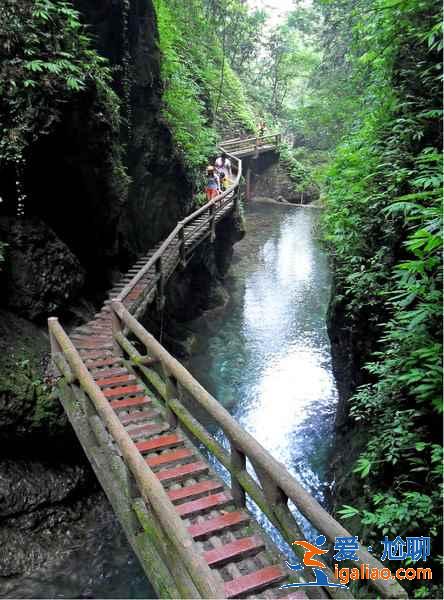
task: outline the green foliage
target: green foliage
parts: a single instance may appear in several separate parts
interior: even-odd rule
[[[110,72],[104,61],[92,48],[84,27],[80,23],[79,16],[70,3],[60,0],[24,0],[20,2],[5,0],[0,7],[0,41],[3,57],[0,69],[0,161],[20,161],[26,148],[40,136],[47,134],[59,119],[63,105],[68,99],[94,85],[102,102],[102,109],[117,132],[119,125],[119,107],[117,98],[109,86],[111,79]]]
[[[9,356],[3,358],[0,379],[0,392],[6,397],[11,397],[15,403],[15,409],[18,413],[16,419],[22,419],[26,424],[26,430],[30,433],[34,431],[56,434],[66,427],[66,418],[58,401],[50,392],[50,387],[44,382],[41,372],[41,368],[32,349],[24,349]]]
[[[22,358],[16,361],[15,366],[12,371],[12,385],[15,390],[15,396],[32,405],[31,422],[33,427],[38,429],[42,427],[51,429],[59,425],[61,417],[61,412],[60,407],[56,398],[50,395],[50,389],[48,385],[44,383],[35,366],[30,358]]]
[[[216,0],[204,0],[206,18],[211,22],[211,26],[223,41],[225,52],[230,64],[242,78],[247,77],[251,69],[256,63],[261,52],[266,16],[265,11],[249,7],[246,3],[239,0],[227,0],[222,3]]]
[[[205,12],[205,4],[200,0],[195,0],[185,3],[174,0],[155,0],[162,57],[162,74],[165,84],[164,99],[165,105],[164,116],[173,133],[176,144],[192,174],[196,175],[211,154],[215,152],[217,137],[216,131],[226,128],[253,129],[254,119],[246,99],[241,82],[231,68],[219,35],[219,24],[215,24],[215,18]],[[241,50],[231,49],[232,55]]]
[[[313,184],[313,176],[312,169],[296,157],[296,153],[288,144],[282,143],[279,149],[280,160],[286,169],[290,178],[295,185],[295,190],[303,192],[308,187]]]
[[[440,536],[442,487],[442,434],[440,414],[442,410],[442,159],[440,134],[441,106],[440,9],[435,1],[409,0],[349,3],[333,0],[324,3],[328,14],[344,15],[344,23],[354,25],[340,68],[352,74],[352,86],[360,90],[361,99],[357,102],[354,90],[349,94],[351,111],[337,126],[343,137],[325,177],[326,210],[323,221],[325,236],[334,258],[337,298],[344,308],[352,335],[362,335],[365,330],[371,353],[367,352],[367,383],[360,388],[351,400],[349,415],[365,429],[362,452],[353,469],[355,476],[364,481],[363,508],[346,505],[338,512],[344,519],[358,516],[376,540],[380,534]],[[322,69],[334,71],[337,58],[324,56]],[[339,26],[341,43],[348,38]]]

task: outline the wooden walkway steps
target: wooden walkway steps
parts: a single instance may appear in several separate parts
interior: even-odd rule
[[[344,589],[339,596],[331,589],[308,588],[282,589],[282,584],[294,581],[295,574],[284,567],[286,559],[259,526],[245,504],[247,494],[290,542],[303,536],[287,505],[289,499],[310,519],[314,527],[329,536],[349,534],[322,509],[276,460],[237,424],[231,417],[139,323],[136,318],[155,300],[162,309],[166,282],[176,268],[185,266],[195,249],[204,239],[214,240],[216,223],[238,208],[242,163],[234,154],[230,154],[237,172],[236,181],[230,189],[180,222],[168,237],[135,263],[109,293],[109,298],[93,319],[67,336],[55,317],[49,320],[52,358],[61,375],[57,388],[62,403],[97,476],[105,491],[147,575],[160,597],[275,598],[348,598],[352,595]],[[219,425],[226,438],[228,450],[218,444],[188,410],[184,400],[187,394]],[[230,487],[221,479],[198,447],[197,442],[222,464],[230,475]],[[258,152],[258,140],[227,141],[228,152]],[[395,582],[375,582],[382,597],[405,597],[404,590]],[[261,144],[261,150],[275,149],[280,140],[276,135],[272,143]],[[382,566],[362,547],[364,562]],[[129,337],[136,338],[147,353],[142,355]],[[255,470],[255,479],[246,470],[247,458]]]
[[[112,407],[147,464],[162,484],[208,565],[216,572],[223,583],[226,597],[283,598],[289,597],[289,591],[278,589],[282,582],[288,580],[289,574],[284,568],[284,557],[277,552],[261,533],[258,526],[246,510],[237,510],[231,491],[213,471],[183,431],[176,427],[171,429],[163,413],[146,393],[145,386],[121,360],[114,358],[109,359],[103,353],[97,357],[86,359],[85,364]],[[95,347],[99,355],[102,350],[108,348],[109,344],[97,339]],[[76,338],[75,344],[80,350],[84,343]],[[112,334],[105,341],[112,343]],[[308,597],[302,593],[301,598]]]

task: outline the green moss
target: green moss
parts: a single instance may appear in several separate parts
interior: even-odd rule
[[[24,432],[41,431],[56,433],[66,425],[66,419],[58,401],[51,393],[49,385],[44,381],[45,359],[48,355],[49,350],[47,337],[38,327],[14,315],[1,311],[0,316],[0,396],[6,399],[5,403],[0,406],[0,426],[7,426],[13,423]]]

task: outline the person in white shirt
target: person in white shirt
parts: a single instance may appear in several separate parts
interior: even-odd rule
[[[225,153],[223,153],[216,159],[215,164],[216,168],[220,171],[224,172],[224,173],[226,177],[231,179],[232,175],[232,171],[231,162]]]

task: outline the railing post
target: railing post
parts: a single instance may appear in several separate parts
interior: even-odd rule
[[[111,303],[111,316],[112,324],[113,346],[113,352],[119,356],[123,356],[123,351],[120,345],[117,341],[116,337],[119,333],[123,334],[123,328],[121,320],[113,308]]]
[[[280,489],[270,476],[252,460],[253,466],[260,482],[266,499],[269,504],[274,510],[277,505],[287,505],[288,498],[281,488]]]
[[[166,412],[166,417],[169,424],[171,428],[177,428],[177,416],[171,409],[169,405],[170,400],[179,399],[178,396],[179,396],[178,389],[173,383],[171,376],[167,368],[163,362],[161,364],[163,376],[165,381],[165,390]]]
[[[181,266],[184,268],[186,265],[186,257],[185,236],[185,228],[182,226],[179,231],[178,235],[180,244],[179,249]]]
[[[257,138],[256,136],[255,143],[255,156],[257,159],[258,155],[259,141],[259,140],[258,136]]]
[[[247,168],[246,179],[246,197],[247,201],[250,201],[251,197],[251,168],[249,167]]]
[[[50,341],[51,357],[53,361],[56,354],[60,354],[61,352],[61,348],[53,333],[52,334],[51,326],[50,326],[52,322],[58,322],[58,318],[56,317],[49,317],[48,320],[49,335]],[[54,366],[56,366],[55,364],[54,362]]]
[[[234,211],[236,215],[239,215],[240,211],[241,191],[240,181],[234,193]]]
[[[156,279],[157,299],[156,297],[157,308],[159,311],[162,310],[165,304],[165,298],[164,294],[165,280],[163,271],[162,256],[160,256],[155,263]]]
[[[236,473],[242,471],[246,471],[246,458],[245,454],[236,448],[232,440],[230,440],[230,453],[231,465],[234,471],[231,475],[231,486],[233,498],[237,506],[242,507],[246,506],[246,496],[244,488],[239,483],[236,477]]]
[[[215,231],[215,205],[211,204],[209,208],[210,218],[210,232],[211,230],[210,237],[210,242],[214,242],[216,236]]]

